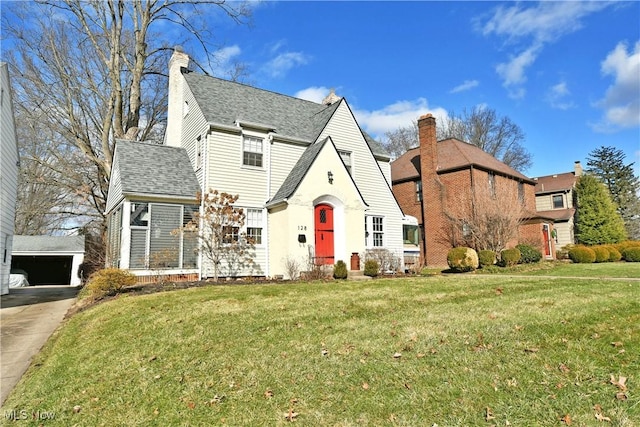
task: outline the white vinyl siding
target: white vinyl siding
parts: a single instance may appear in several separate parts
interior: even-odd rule
[[[270,158],[270,187],[267,199],[269,199],[273,197],[281,186],[307,147],[302,145],[285,143],[284,142],[274,141],[273,145],[271,145]]]
[[[189,113],[184,119],[182,126],[182,136],[180,146],[185,147],[201,187],[203,186],[203,172],[204,160],[205,140],[204,136],[208,131],[208,124],[199,105],[195,99],[189,87],[185,83],[184,90],[184,96],[189,105]],[[200,160],[198,160],[198,155],[199,149],[201,153]],[[208,189],[203,188],[204,192]]]
[[[394,198],[385,175],[382,171],[388,169],[379,166],[379,161],[375,159],[347,106],[343,103],[336,111],[319,138],[320,140],[330,135],[338,150],[350,151],[354,168],[352,176],[365,201],[369,206],[367,211],[368,215],[384,217],[385,235],[384,247],[395,253],[401,254],[403,250],[402,229],[402,213]]]
[[[0,204],[1,208],[0,213],[0,295],[10,292],[8,286],[11,262],[12,244],[13,240],[16,208],[18,172],[19,155],[18,156],[10,82],[7,64],[3,63],[0,66],[0,91],[1,95],[0,110],[0,137],[1,141],[0,148]]]

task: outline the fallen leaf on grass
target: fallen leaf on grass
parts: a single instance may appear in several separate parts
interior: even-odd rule
[[[366,382],[365,381],[362,385],[362,387],[364,390],[368,390],[370,387],[368,383]]]
[[[75,413],[79,413],[81,411],[82,407],[79,405],[75,405],[73,408],[73,412]]]
[[[622,347],[623,345],[623,343],[618,341],[616,342],[611,342],[611,345],[614,347]]]
[[[596,420],[610,422],[611,420],[610,418],[605,416],[603,413],[601,405],[597,404],[596,404],[593,409],[595,410],[595,416]]]
[[[620,392],[616,393],[616,399],[619,400],[627,400],[628,397],[627,396],[625,392]]]
[[[566,373],[570,372],[570,369],[564,364],[560,364],[558,368],[561,372]]]
[[[398,352],[396,352],[395,354],[394,352],[393,358],[396,358],[397,359],[402,357],[402,354]]]
[[[495,419],[495,417],[491,408],[487,407],[485,413],[485,419],[487,422]]]
[[[273,397],[274,394],[272,390],[269,389],[265,391],[264,395],[266,398],[270,398]]]
[[[530,353],[537,353],[539,350],[539,348],[535,347],[528,347],[530,348],[525,348],[524,351]]]
[[[572,420],[570,415],[568,414],[567,414],[559,420],[565,424],[566,425],[570,425],[572,424]]]
[[[190,403],[189,401],[187,405],[188,407],[188,408],[193,410],[194,409],[196,405],[195,402],[190,401]]]
[[[293,422],[297,418],[299,414],[298,413],[291,410],[290,411],[284,414],[284,418],[288,421]]]
[[[623,392],[627,390],[626,383],[627,377],[621,376],[620,375],[618,380],[615,379],[614,375],[611,375],[611,379],[610,380],[611,384],[612,384],[618,387]]]
[[[496,295],[502,295],[503,293],[503,289],[501,288],[496,288],[495,291]]]

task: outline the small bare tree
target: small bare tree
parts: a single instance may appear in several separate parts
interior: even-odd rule
[[[204,195],[200,195],[199,202],[202,207],[201,212],[195,213],[193,219],[184,226],[185,231],[195,233],[200,243],[199,250],[212,262],[213,276],[216,282],[223,271],[230,276],[236,276],[244,267],[250,267],[254,265],[253,256],[254,243],[247,235],[241,231],[245,223],[245,214],[243,209],[234,206],[239,196],[217,191],[210,188]]]
[[[491,250],[499,254],[510,241],[518,238],[519,228],[526,216],[524,205],[518,194],[516,181],[505,179],[495,179],[494,187],[477,185],[471,188],[457,192],[455,198],[448,199],[446,216],[448,220],[444,233],[448,241],[454,246],[464,245],[480,250]]]

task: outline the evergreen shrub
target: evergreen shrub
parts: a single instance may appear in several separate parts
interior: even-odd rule
[[[621,260],[622,256],[620,252],[613,246],[608,246],[607,248],[609,252],[609,262],[617,262]]]
[[[496,255],[494,251],[488,250],[479,250],[478,253],[479,265],[481,268],[491,266],[495,264],[496,262]]]
[[[596,257],[595,253],[591,248],[584,246],[574,246],[569,252],[569,258],[575,263],[591,263],[595,262]]]
[[[521,255],[520,259],[518,262],[522,264],[535,263],[539,262],[542,258],[542,254],[540,250],[533,246],[528,244],[519,244],[515,247],[520,251]]]
[[[448,266],[455,272],[466,272],[474,270],[479,267],[479,261],[477,252],[474,249],[466,247],[456,247],[449,250],[447,257]]]
[[[521,255],[519,248],[513,248],[511,249],[504,249],[501,253],[501,266],[511,266],[515,265],[520,261]]]
[[[623,251],[622,254],[623,259],[628,262],[640,262],[640,247],[629,247]]]
[[[379,267],[379,263],[376,260],[370,259],[365,262],[364,271],[364,275],[372,277],[376,277],[378,275],[380,266]]]
[[[97,271],[90,276],[88,283],[86,287],[90,292],[92,297],[97,299],[116,294],[126,287],[135,285],[138,282],[136,276],[127,271],[116,268],[108,268]]]
[[[596,263],[609,262],[609,250],[604,246],[596,246],[592,247],[593,252],[594,250],[595,256],[595,261]]]
[[[340,260],[334,265],[334,269],[333,274],[334,279],[346,279],[348,276],[348,272],[347,267],[345,262],[341,260]]]

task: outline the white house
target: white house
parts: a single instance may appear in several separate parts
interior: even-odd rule
[[[150,157],[141,153],[137,160],[125,159],[127,149],[137,143],[117,143],[107,207],[108,215],[114,220],[110,224],[112,263],[143,274],[145,265],[133,263],[137,245],[133,234],[142,233],[131,219],[140,201],[150,204],[147,229],[154,229],[154,205],[171,206],[175,212],[174,223],[185,221],[197,193],[212,189],[238,195],[237,206],[243,208],[246,215],[245,231],[255,242],[254,269],[241,271],[242,275],[287,277],[286,263],[293,260],[303,265],[311,258],[318,264],[331,264],[343,259],[349,266],[352,253],[364,254],[368,249],[387,249],[401,260],[403,248],[402,225],[403,214],[390,189],[390,157],[359,126],[346,100],[332,94],[322,103],[316,103],[188,71],[190,57],[176,49],[169,64],[169,97],[167,127],[162,151],[189,163],[191,169],[177,172],[162,171],[163,180],[171,180],[169,195],[156,185],[145,194],[126,193],[115,182],[126,179],[122,163],[128,161],[139,167]],[[187,255],[179,248],[180,255],[172,263],[173,274],[191,274],[193,263],[181,264],[179,258]],[[211,267],[201,255],[196,270],[201,277],[211,276]],[[150,257],[153,231],[146,234],[144,254]],[[147,168],[156,177],[162,167],[156,164]],[[186,243],[174,232],[174,248]],[[197,186],[194,192],[187,183],[195,182]],[[167,163],[154,156],[153,162]],[[148,150],[151,144],[137,144]],[[153,178],[141,179],[149,183]]]
[[[15,221],[19,156],[17,146],[11,88],[7,64],[0,61],[0,294],[7,294],[9,290],[9,278],[11,263],[12,245]]]

